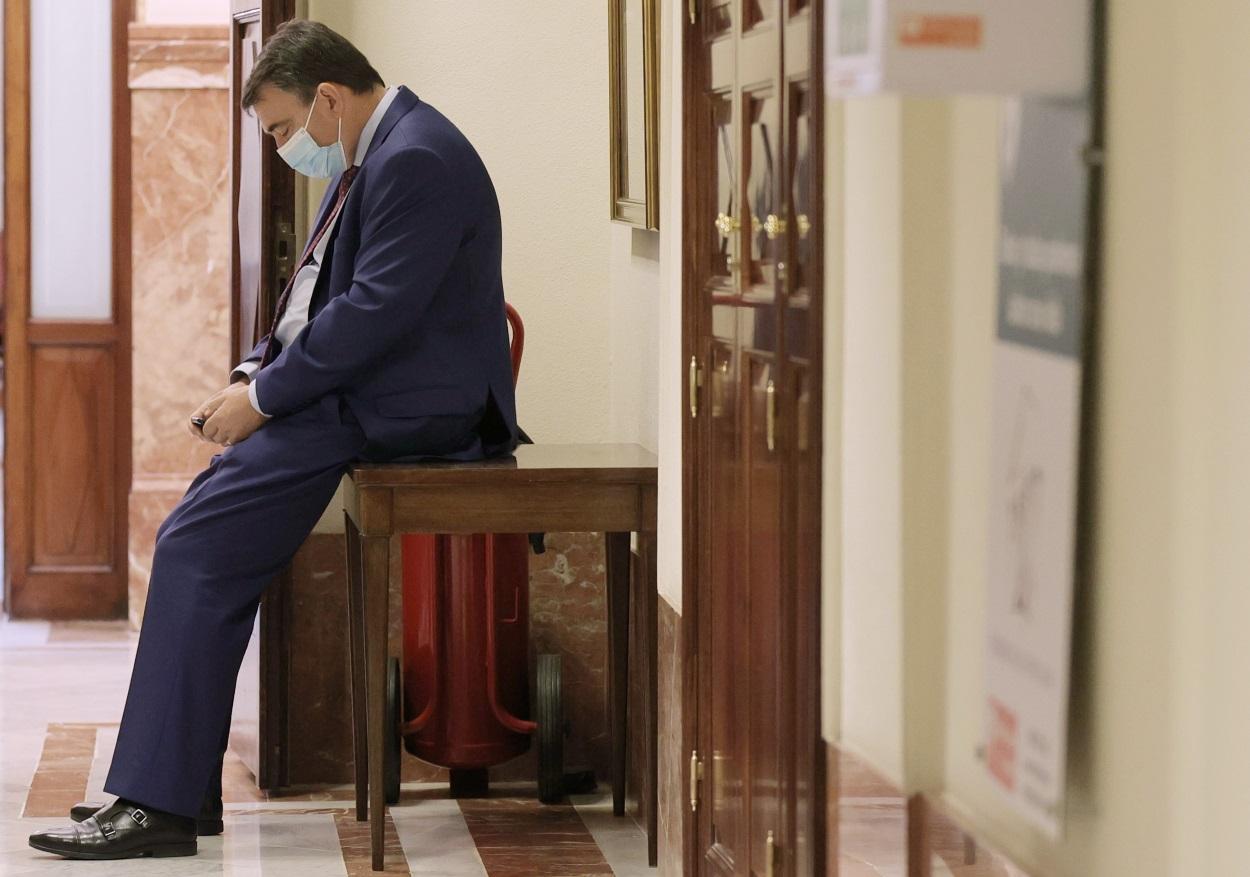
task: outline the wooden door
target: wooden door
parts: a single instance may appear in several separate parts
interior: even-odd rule
[[[254,114],[238,108],[242,87],[264,43],[278,25],[294,16],[294,0],[234,0],[231,40],[232,186],[234,219],[232,258],[232,357],[227,370],[249,353],[266,331],[277,301],[295,263],[295,175],[277,154],[273,141],[265,137]]]
[[[779,418],[786,463],[782,526],[784,534],[781,605],[785,676],[783,713],[793,717],[794,736],[786,745],[783,772],[787,793],[783,801],[783,841],[779,845],[777,874],[824,874],[825,748],[820,732],[820,566],[822,479],[823,261],[823,179],[822,3],[817,0],[782,0],[785,146],[783,186],[785,205],[781,226],[786,270],[781,272],[784,368]]]
[[[294,16],[294,0],[233,0],[231,30],[231,121],[232,232],[231,357],[222,367],[223,376],[249,353],[267,330],[278,299],[296,262],[294,174],[278,155],[272,141],[264,135],[254,114],[239,108],[241,89],[264,43],[278,25]],[[241,669],[233,723],[236,729],[255,729],[254,736],[244,737],[245,731],[235,730],[231,743],[253,773],[260,788],[271,789],[288,784],[286,685],[285,659],[288,633],[283,609],[291,587],[287,570],[268,587],[260,605],[256,627]]]
[[[691,770],[696,786],[691,872],[712,875],[811,874],[817,860],[822,786],[813,783],[818,749],[818,661],[819,459],[820,277],[817,243],[821,209],[816,129],[819,84],[813,82],[817,0],[709,0],[693,4],[686,37],[684,334],[689,368],[686,500],[694,510],[685,536],[695,559],[682,605],[696,670]]]
[[[127,77],[127,37],[131,0],[102,1],[79,12],[69,7],[30,0],[4,0],[5,133],[4,356],[5,609],[14,618],[125,618],[128,604],[128,499],[131,475],[130,150],[130,98]],[[72,92],[88,109],[65,110],[55,96]],[[84,153],[82,143],[104,147]]]

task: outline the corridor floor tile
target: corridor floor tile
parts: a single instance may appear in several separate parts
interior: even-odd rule
[[[530,796],[459,800],[460,808],[489,877],[521,877],[528,874],[537,877],[582,877],[614,873],[572,805],[543,805]]]
[[[385,873],[370,870],[369,823],[355,820],[354,793],[350,785],[295,788],[271,795],[258,789],[240,758],[229,752],[223,779],[225,834],[199,839],[197,856],[166,859],[130,859],[82,863],[32,849],[28,844],[29,833],[67,824],[69,807],[81,800],[112,801],[103,789],[116,741],[137,634],[110,625],[11,622],[0,616],[0,877],[91,874],[95,877],[189,877],[208,874],[235,877],[363,877],[377,873],[437,877],[585,877],[614,874],[623,877],[647,876],[645,836],[633,819],[612,817],[610,792],[574,797],[570,803],[547,807],[536,802],[533,783],[499,784],[486,799],[450,800],[445,783],[404,782],[399,803],[387,811]]]

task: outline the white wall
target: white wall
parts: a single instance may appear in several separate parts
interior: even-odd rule
[[[1066,836],[1051,842],[1001,805],[974,754],[980,736],[991,348],[993,320],[999,102],[966,97],[923,108],[904,100],[896,127],[889,97],[867,112],[849,103],[828,131],[844,151],[845,335],[841,526],[825,540],[843,549],[842,581],[826,583],[827,593],[842,590],[839,665],[830,667],[825,692],[843,691],[841,716],[827,716],[826,729],[861,752],[884,740],[873,760],[906,788],[945,796],[966,813],[977,832],[1039,875],[1118,877],[1244,873],[1244,826],[1250,823],[1250,692],[1243,681],[1250,662],[1250,541],[1245,536],[1250,509],[1250,207],[1250,68],[1243,51],[1250,37],[1250,7],[1236,0],[1112,0],[1105,267],[1099,340],[1092,582],[1087,599],[1079,603]],[[941,704],[912,711],[917,652],[945,654],[937,674]],[[907,537],[906,520],[940,500],[945,547]],[[913,443],[917,409],[936,419],[948,435],[945,457]],[[919,284],[927,276],[945,310],[912,322],[912,308],[933,305]],[[916,351],[927,348],[941,379],[916,378]],[[950,228],[924,227],[912,213],[945,210]],[[944,641],[926,641],[917,616],[944,630]],[[936,153],[948,164],[943,186],[926,165]],[[901,417],[871,407],[870,399],[891,406],[904,399]],[[911,589],[916,576],[931,577],[934,591]],[[929,262],[938,243],[947,249],[945,264]],[[871,722],[851,713],[869,707],[879,712]],[[905,728],[875,727],[902,714]],[[937,754],[917,743],[944,737]],[[909,387],[931,391],[907,401]]]
[[[660,154],[661,158],[660,276],[658,322],[657,382],[658,506],[657,569],[659,593],[680,614],[682,610],[682,448],[681,444],[683,380],[687,374],[681,345],[682,209],[682,47],[680,37],[686,5],[678,0],[660,0],[661,44]]]
[[[842,417],[842,526],[841,607],[842,629],[841,729],[843,742],[891,775],[902,775],[902,703],[901,436],[901,176],[900,165],[901,109],[897,98],[851,100],[844,107],[843,178],[845,205],[842,252],[828,265],[843,266]]]
[[[503,220],[505,294],[526,322],[526,346],[517,392],[520,423],[536,441],[580,442],[609,440],[611,415],[613,326],[610,277],[612,230],[608,217],[606,13],[599,5],[569,0],[554,0],[538,5],[481,1],[445,3],[434,0],[378,0],[366,4],[311,0],[308,14],[347,36],[366,54],[388,84],[403,84],[446,115],[464,132],[482,156],[498,192]]]
[[[608,217],[608,13],[605,5],[577,0],[544,0],[542,4],[472,0],[452,3],[435,0],[307,0],[306,13],[353,40],[390,84],[402,83],[444,113],[467,134],[484,159],[499,194],[503,221],[505,292],[526,323],[526,347],[517,392],[519,422],[537,442],[638,442],[661,455],[658,564],[661,595],[680,611],[681,575],[680,492],[680,191],[671,182],[680,165],[680,114],[672,93],[680,87],[680,51],[670,36],[685,4],[662,0],[661,232],[647,232],[611,222]],[[329,509],[321,526],[332,530],[342,524]]]

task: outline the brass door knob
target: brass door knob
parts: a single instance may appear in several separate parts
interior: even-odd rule
[[[766,218],[763,227],[766,234],[769,240],[775,240],[777,236],[785,233],[787,224],[785,220],[775,214],[769,214]]]
[[[740,229],[740,221],[733,216],[720,212],[718,214],[714,224],[722,237],[728,237],[734,232]]]

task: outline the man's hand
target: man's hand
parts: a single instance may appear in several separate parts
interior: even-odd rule
[[[255,410],[251,404],[248,393],[247,380],[240,380],[217,392],[197,408],[191,415],[206,418],[203,427],[197,427],[188,420],[188,430],[196,437],[223,445],[235,444],[244,440],[268,419]]]

